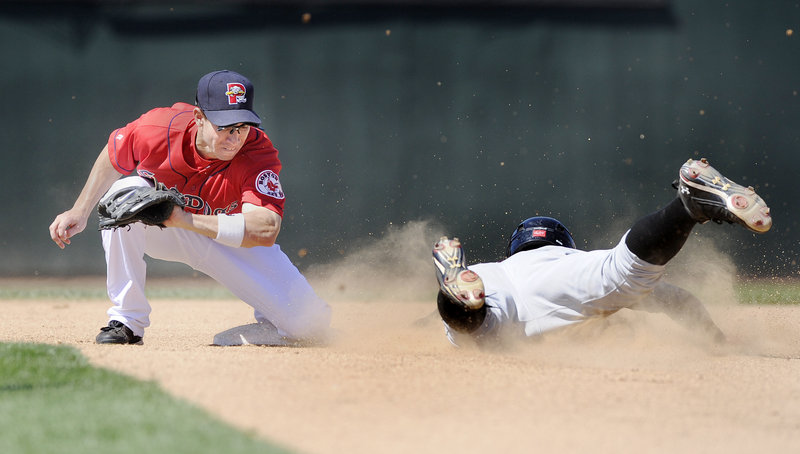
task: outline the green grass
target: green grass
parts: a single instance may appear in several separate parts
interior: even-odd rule
[[[85,358],[73,347],[12,343],[0,345],[0,453],[26,454],[111,452],[115,454],[244,453],[249,454],[290,452],[228,427],[196,407],[167,395],[154,383],[140,381],[103,369],[91,367]]]
[[[800,304],[800,282],[792,279],[786,280],[758,279],[760,280],[745,281],[736,285],[735,289],[738,301],[743,304],[760,305],[774,304],[783,305],[795,305]]]
[[[0,280],[0,300],[71,300],[75,301],[94,300],[108,300],[104,281],[99,281],[95,284],[89,284],[85,282],[72,283],[68,281],[54,283],[46,280],[39,282],[33,280],[17,281]],[[145,292],[149,299],[182,299],[205,300],[235,299],[234,295],[227,289],[218,284],[205,281],[199,282],[194,285],[184,280],[177,279],[173,284],[168,280],[160,279],[146,285]]]

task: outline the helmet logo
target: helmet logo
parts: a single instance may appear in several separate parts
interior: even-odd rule
[[[240,83],[227,83],[227,90],[225,94],[228,98],[229,105],[235,105],[239,103],[244,103],[247,101],[246,96],[246,90],[244,85]]]
[[[537,238],[546,238],[547,234],[547,230],[545,229],[533,229],[532,233],[532,237]]]

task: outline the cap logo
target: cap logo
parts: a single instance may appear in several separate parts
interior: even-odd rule
[[[228,105],[235,105],[240,103],[244,103],[247,101],[246,96],[246,90],[244,85],[240,83],[227,83],[227,87],[226,96],[228,96]]]
[[[545,238],[547,235],[547,230],[545,229],[534,229],[532,232],[532,237],[534,237]]]

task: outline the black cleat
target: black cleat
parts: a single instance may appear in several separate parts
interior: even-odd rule
[[[703,223],[711,220],[718,223],[726,222],[739,224],[756,233],[765,233],[772,227],[772,221],[769,208],[761,197],[757,195],[752,187],[744,187],[728,179],[710,165],[704,157],[698,161],[690,159],[683,164],[679,172],[678,193],[686,209],[697,222]]]
[[[437,278],[442,292],[450,297],[452,301],[460,303],[465,309],[474,310],[480,309],[484,305],[485,297],[483,282],[477,274],[466,267],[460,242],[457,238],[451,239],[442,236],[439,241],[434,244],[433,257],[437,272]]]
[[[132,344],[143,345],[142,338],[133,334],[132,330],[119,321],[111,320],[106,327],[102,327],[100,332],[96,338],[96,343],[101,344]]]

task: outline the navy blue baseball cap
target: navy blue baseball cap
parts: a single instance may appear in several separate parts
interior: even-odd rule
[[[208,73],[199,80],[196,99],[197,103],[211,123],[217,126],[228,126],[240,123],[246,123],[256,126],[260,125],[261,119],[253,110],[254,89],[250,80],[238,73],[227,70],[221,70]]]

